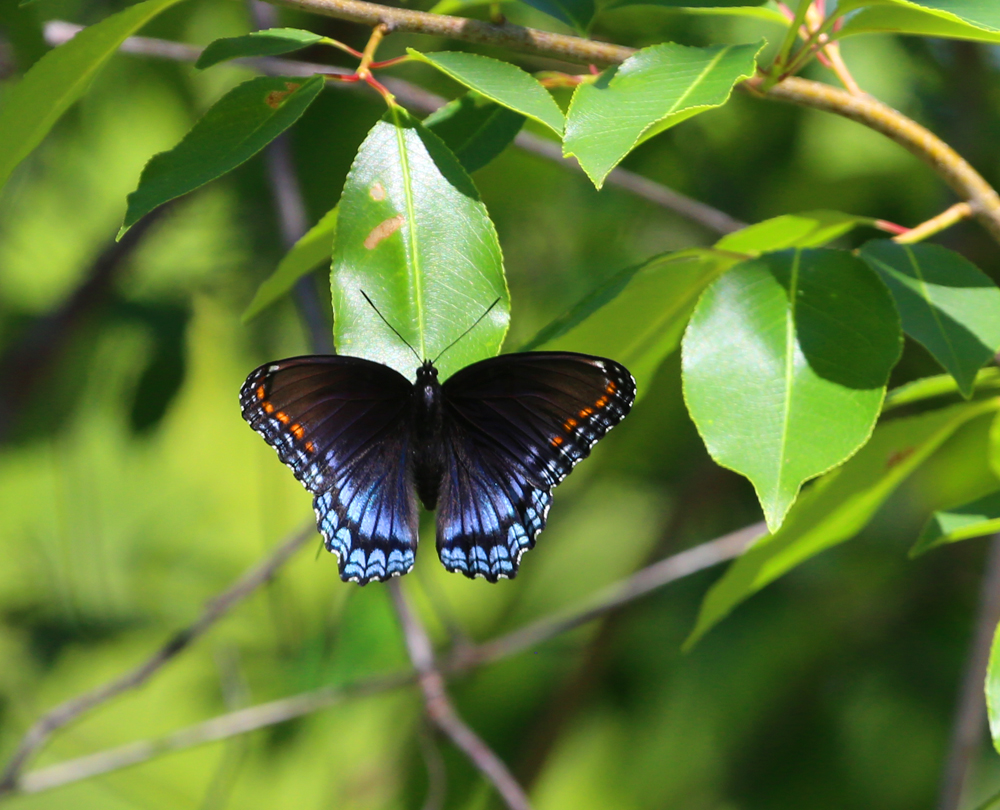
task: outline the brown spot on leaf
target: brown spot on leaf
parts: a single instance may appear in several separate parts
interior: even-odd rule
[[[286,91],[280,91],[276,90],[268,93],[265,98],[265,103],[273,109],[279,109],[285,98],[295,91],[301,86],[299,83],[285,82]]]
[[[371,187],[369,193],[372,200],[377,201],[381,201],[385,199],[386,195],[385,189],[380,182],[376,181]]]
[[[373,229],[364,241],[364,247],[370,250],[374,249],[379,243],[390,236],[398,230],[405,221],[404,215],[398,215],[382,222]]]
[[[912,447],[908,447],[897,451],[891,454],[886,463],[886,468],[890,469],[896,466],[910,456],[916,449]]]

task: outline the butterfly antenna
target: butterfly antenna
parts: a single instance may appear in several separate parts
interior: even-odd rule
[[[501,299],[498,297],[482,314],[478,319],[457,338],[453,341],[435,357],[432,363],[436,364],[440,357],[474,329],[489,313],[499,302]]]
[[[420,363],[424,361],[412,346],[389,321],[385,318],[371,299],[363,290],[359,290],[366,300],[382,320],[390,329],[411,351]]]

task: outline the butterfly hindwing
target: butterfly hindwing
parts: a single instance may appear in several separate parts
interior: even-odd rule
[[[417,510],[409,463],[408,409],[413,385],[401,375],[386,366],[366,360],[343,356],[303,356],[263,365],[249,375],[240,393],[243,418],[270,443],[304,486],[313,493],[317,524],[328,550],[338,555],[341,579],[363,583],[405,573],[412,568],[417,541]]]
[[[547,518],[552,488],[562,481],[579,461],[588,456],[593,445],[626,416],[634,400],[635,382],[627,370],[616,361],[559,351],[503,355],[468,366],[450,377],[443,385],[445,471],[438,507],[437,547],[443,564],[449,570],[493,580],[515,577],[521,554],[532,547]]]

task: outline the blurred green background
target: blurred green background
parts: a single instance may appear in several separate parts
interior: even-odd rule
[[[290,300],[243,326],[239,314],[283,252],[261,158],[168,209],[125,262],[99,277],[97,259],[110,245],[145,160],[175,143],[213,100],[250,74],[230,66],[199,73],[188,65],[118,55],[0,195],[0,439],[0,754],[6,759],[29,724],[46,709],[135,665],[286,535],[311,519],[310,497],[240,417],[236,394],[246,374],[260,362],[308,351],[305,334]],[[683,580],[596,624],[453,682],[459,710],[528,786],[537,809],[930,808],[935,800],[961,671],[972,632],[985,544],[976,540],[906,560],[926,510],[920,505],[961,471],[948,449],[903,488],[857,540],[819,556],[752,599],[686,656],[678,651],[715,570]],[[761,518],[749,484],[711,463],[684,410],[675,355],[632,415],[559,490],[547,529],[516,580],[493,585],[445,573],[427,542],[404,586],[441,643],[455,630],[479,641],[569,604],[653,560]],[[284,571],[143,689],[103,707],[55,738],[36,766],[159,735],[238,707],[408,666],[386,589],[343,584],[317,538]],[[231,741],[212,744],[58,790],[8,801],[17,808],[421,808],[429,786],[419,696],[406,689],[348,703]],[[828,208],[915,225],[953,202],[932,172],[891,142],[846,120],[737,95],[727,107],[698,117],[640,147],[624,165],[750,222],[787,212]],[[613,187],[598,194],[579,174],[512,148],[474,178],[499,230],[514,304],[509,345],[514,348],[611,273],[660,251],[713,242],[715,235]],[[934,129],[995,183],[1000,180],[1000,49],[976,44],[864,36],[844,43],[845,57],[862,87]],[[375,94],[327,90],[291,134],[311,223],[335,204],[355,150],[384,108]],[[596,33],[621,43],[750,41],[779,32],[764,24],[632,8],[603,16]],[[0,15],[6,83],[44,52],[40,20],[95,22],[125,4],[100,0],[41,0],[23,9],[3,0]],[[250,29],[245,6],[228,0],[192,0],[158,19],[145,34],[199,44]],[[492,791],[447,742],[436,742],[447,772],[446,808],[497,807]],[[997,247],[972,223],[939,237],[1000,281]],[[968,804],[1000,788],[1000,762],[983,737]],[[284,12],[281,19],[362,46],[361,27]],[[893,382],[938,372],[926,352],[910,343]],[[417,65],[396,72],[450,97],[458,88]],[[388,57],[410,44],[435,49],[446,43],[396,35],[383,48]],[[548,25],[547,19],[510,7],[513,20]],[[552,63],[504,54],[534,71]],[[317,270],[315,286],[328,303],[327,276]]]

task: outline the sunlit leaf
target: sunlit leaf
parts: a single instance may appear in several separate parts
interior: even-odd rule
[[[699,295],[712,280],[738,261],[738,257],[709,250],[693,249],[662,255],[618,273],[545,328],[522,348],[529,351],[538,348],[573,351],[610,357],[621,362],[631,371],[637,382],[637,398],[641,398],[663,360],[675,350]]]
[[[1000,753],[1000,624],[995,631],[990,653],[985,684],[985,693],[989,725],[992,740],[995,749]],[[989,807],[991,803],[988,803],[982,807]],[[1000,801],[1000,793],[996,798]]]
[[[290,28],[274,28],[254,32],[241,36],[218,39],[208,45],[198,59],[195,66],[201,70],[221,62],[237,58],[277,55],[291,52],[322,41],[324,37],[309,31]]]
[[[160,13],[181,0],[147,0],[115,14],[83,30],[68,42],[46,54],[34,64],[21,81],[6,91],[0,113],[0,188],[4,185],[15,167],[38,145],[60,117],[86,90],[93,78],[124,41]]]
[[[880,411],[888,375],[901,350],[899,322],[889,294],[873,272],[848,252],[822,249],[796,250],[764,255],[737,265],[706,290],[693,315],[683,341],[683,382],[687,407],[714,461],[748,477],[757,491],[769,528],[776,531],[804,482],[849,459],[868,439]]]
[[[137,189],[128,196],[128,207],[119,237],[143,216],[168,201],[190,192],[228,173],[252,157],[299,119],[324,87],[324,77],[315,76],[308,79],[281,77],[257,77],[238,86],[221,98],[194,126],[176,147],[153,156],[143,170]]]
[[[580,33],[586,32],[596,12],[596,6],[594,0],[521,0],[526,4],[567,24]]]
[[[936,546],[987,535],[1000,531],[1000,490],[960,506],[935,512],[924,528],[917,542],[909,553],[911,557],[919,555]]]
[[[454,154],[467,172],[471,173],[490,163],[512,142],[522,127],[525,117],[474,92],[470,92],[446,104],[424,119],[423,124],[441,138]]]
[[[557,134],[563,134],[564,116],[550,93],[532,76],[517,66],[507,62],[476,54],[460,52],[437,52],[424,54],[409,48],[408,53],[416,59],[428,63],[458,82],[497,103],[547,126]]]
[[[736,82],[754,75],[756,55],[764,44],[696,48],[667,43],[642,49],[620,65],[605,70],[594,83],[581,84],[574,93],[567,117],[564,145],[565,156],[575,155],[585,171],[597,187],[601,187],[607,175],[628,153],[642,142],[698,113],[726,103]]]
[[[954,378],[949,373],[916,380],[889,391],[883,405],[883,412],[914,403],[937,397],[958,394],[959,388]],[[973,386],[975,391],[990,391],[1000,388],[1000,369],[992,366],[980,370],[976,376]]]
[[[783,215],[748,226],[723,237],[714,245],[718,249],[753,255],[795,247],[820,247],[860,226],[874,224],[872,219],[830,210],[817,210],[793,214]]]
[[[923,345],[956,380],[964,396],[971,396],[977,371],[1000,350],[1000,290],[987,276],[961,255],[935,244],[898,244],[890,240],[874,240],[862,246],[859,255],[880,275],[892,294],[899,312],[904,331]]]
[[[283,258],[273,273],[260,284],[253,298],[242,315],[242,320],[244,324],[291,291],[298,279],[330,260],[338,215],[338,207],[333,207],[321,220],[302,236]]]
[[[778,9],[773,0],[612,0],[603,6],[602,11],[631,6],[654,6],[680,14],[696,16],[721,16],[742,17],[761,20],[779,25],[786,29],[789,25],[789,21]]]
[[[864,33],[894,33],[976,40],[988,42],[1000,42],[1000,3],[986,0],[847,0],[839,5],[846,11],[861,8],[857,13],[849,17],[844,25],[835,35],[839,38]]]
[[[846,464],[821,479],[803,495],[791,510],[780,530],[759,540],[730,567],[725,574],[710,590],[703,601],[695,627],[686,643],[688,648],[748,597],[813,556],[856,535],[900,484],[962,426],[978,416],[995,412],[1000,406],[1000,399],[964,403],[917,416],[894,420],[878,427],[869,442]]]
[[[360,148],[345,184],[333,252],[332,281],[335,339],[338,352],[383,362],[413,379],[419,361],[403,341],[392,332],[361,294],[366,291],[383,315],[422,358],[432,359],[457,339],[498,298],[499,302],[483,321],[445,353],[438,364],[442,380],[459,368],[498,352],[509,322],[509,301],[498,240],[492,224],[467,173],[439,139],[400,108],[394,107],[372,130]]]

